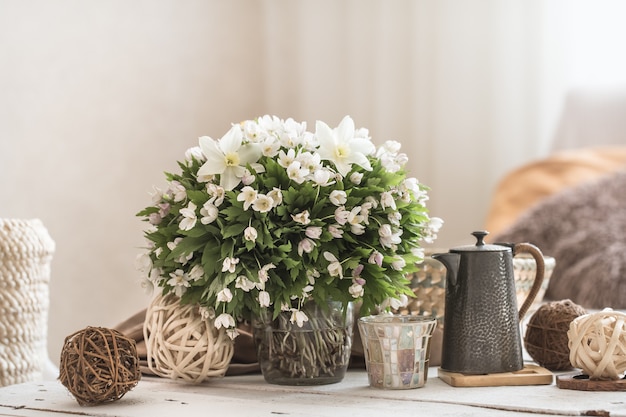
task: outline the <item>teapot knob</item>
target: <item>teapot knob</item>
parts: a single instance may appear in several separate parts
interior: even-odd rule
[[[484,240],[484,238],[490,233],[486,231],[474,231],[476,232],[472,232],[472,234],[477,240],[476,246],[483,246],[485,245]]]

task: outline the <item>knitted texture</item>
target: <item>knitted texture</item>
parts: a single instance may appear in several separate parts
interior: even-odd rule
[[[55,245],[43,223],[39,220],[0,219],[0,386],[8,385],[41,379],[47,358],[47,321],[48,317],[50,266]]]
[[[598,309],[609,307],[616,309],[626,308],[626,217],[626,170],[622,170],[583,184],[567,189],[544,199],[518,219],[515,224],[501,234],[494,237],[494,241],[505,242],[530,242],[539,247],[546,256],[552,256],[557,260],[545,297],[554,300],[569,299],[585,308]]]

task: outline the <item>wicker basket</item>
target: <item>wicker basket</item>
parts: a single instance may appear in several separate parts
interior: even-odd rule
[[[438,325],[442,326],[445,309],[445,293],[446,269],[444,265],[430,256],[434,253],[446,252],[445,250],[427,251],[425,259],[420,265],[419,270],[411,275],[411,286],[415,296],[409,300],[408,306],[398,312],[402,314],[433,316],[438,320]],[[529,293],[535,278],[536,266],[534,259],[530,255],[523,253],[513,257],[513,264],[518,306],[521,306]],[[544,256],[545,267],[544,278],[541,288],[527,314],[528,317],[542,304],[544,295],[555,266],[555,258]]]
[[[49,298],[50,265],[55,245],[43,223],[39,220],[0,219],[0,386],[15,384],[43,379],[43,375],[48,365],[47,340],[47,329]]]
[[[157,375],[175,380],[180,379],[188,382],[199,383],[211,378],[224,376],[234,352],[234,344],[224,329],[216,329],[212,320],[203,318],[200,313],[197,305],[181,305],[179,298],[171,293],[165,296],[157,295],[148,307],[144,324],[144,338],[146,342],[148,368]]]

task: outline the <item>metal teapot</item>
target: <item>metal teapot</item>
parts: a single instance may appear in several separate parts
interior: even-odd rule
[[[485,374],[517,371],[523,368],[522,346],[519,323],[531,305],[541,286],[544,278],[544,259],[540,250],[530,243],[506,244],[485,244],[484,239],[488,232],[484,231],[477,231],[472,233],[477,239],[476,245],[464,246],[451,249],[448,253],[433,254],[432,257],[442,262],[446,268],[446,289],[441,368],[447,371],[469,374]],[[533,256],[537,264],[535,280],[528,296],[518,311],[513,264],[513,256],[522,252],[526,252]]]

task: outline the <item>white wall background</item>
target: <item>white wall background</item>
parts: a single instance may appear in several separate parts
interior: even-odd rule
[[[56,362],[65,336],[85,326],[113,326],[147,305],[148,297],[140,290],[133,262],[142,241],[142,223],[133,215],[151,202],[148,194],[153,185],[164,186],[162,171],[176,169],[175,161],[203,135],[219,137],[235,122],[269,113],[314,123],[318,118],[334,126],[348,113],[359,126],[368,127],[375,142],[393,139],[401,141],[410,158],[412,173],[431,187],[430,213],[446,220],[437,246],[446,247],[466,242],[470,232],[482,226],[493,187],[505,172],[529,160],[546,155],[560,108],[563,88],[559,42],[547,32],[562,15],[538,0],[415,1],[333,0],[312,1],[124,0],[0,0],[0,217],[41,218],[58,246],[52,266],[49,349],[52,360]]]

